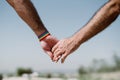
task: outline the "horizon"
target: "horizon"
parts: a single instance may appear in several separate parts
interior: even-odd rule
[[[112,59],[111,59],[115,51],[119,56],[120,50],[120,35],[119,37],[120,31],[120,15],[116,20],[116,21],[103,31],[91,39],[80,46],[75,52],[70,55],[69,55],[64,64],[61,64],[60,61],[57,63],[53,63],[48,56],[41,48],[39,41],[37,37],[34,33],[22,19],[17,15],[15,11],[6,1],[2,0],[0,0],[1,5],[0,12],[1,10],[0,19],[1,24],[0,29],[0,72],[3,71],[14,71],[19,67],[29,67],[36,71],[48,70],[49,72],[56,71],[72,70],[74,71],[78,69],[82,65],[86,66],[90,65],[93,59],[104,59],[109,62],[112,63]],[[82,26],[86,24],[100,7],[105,4],[108,0],[96,0],[92,1],[92,0],[89,1],[85,0],[78,0],[74,1],[70,0],[63,1],[65,0],[58,1],[52,0],[54,1],[42,0],[34,0],[32,1],[37,11],[40,16],[42,21],[51,34],[59,39],[65,38],[70,36],[72,35],[79,30]]]

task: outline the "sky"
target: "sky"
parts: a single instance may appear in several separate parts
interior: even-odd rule
[[[104,59],[112,63],[111,59],[112,55],[116,52],[116,53],[120,54],[120,35],[119,37],[120,31],[120,17],[118,17],[114,23],[113,23],[106,29],[99,34],[94,37],[80,46],[75,52],[70,55],[69,55],[64,64],[59,63],[61,62],[56,63],[52,62],[47,54],[42,50],[39,42],[37,37],[34,33],[24,21],[18,16],[14,10],[6,1],[7,0],[0,0],[0,73],[3,72],[13,72],[19,67],[32,68],[33,70],[42,72],[47,71],[51,72],[58,71],[76,71],[81,65],[85,65],[86,66],[90,65],[93,59]],[[109,0],[31,0],[33,3],[42,21],[51,34],[59,39],[61,39],[66,38],[71,36],[86,24],[99,8],[107,2]]]

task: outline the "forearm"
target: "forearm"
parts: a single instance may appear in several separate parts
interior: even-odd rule
[[[76,40],[76,43],[77,41],[80,45],[81,44],[86,41],[93,37],[94,36],[98,33],[105,29],[107,27],[116,19],[120,12],[120,5],[112,1],[110,1],[102,7],[94,16],[86,25],[73,36]]]
[[[46,31],[46,29],[43,24],[42,21],[41,21],[39,16],[35,8],[34,7],[34,6],[30,0],[7,0],[7,1],[16,11],[19,16],[28,24],[38,37],[40,35],[45,31]]]

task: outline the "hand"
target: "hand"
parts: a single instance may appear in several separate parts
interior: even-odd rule
[[[72,38],[67,38],[59,41],[52,49],[52,51],[54,55],[53,61],[57,62],[61,57],[61,63],[65,63],[64,62],[67,56],[77,49],[78,48],[80,44],[79,45],[75,38],[71,37]]]
[[[53,60],[53,55],[52,51],[51,51],[53,46],[58,42],[58,41],[59,40],[54,37],[50,35],[48,36],[44,39],[41,41],[40,40],[41,46],[45,52],[46,53],[50,56],[51,60]]]

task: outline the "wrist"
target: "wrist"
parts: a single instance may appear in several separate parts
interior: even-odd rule
[[[47,30],[45,31],[41,34],[38,36],[39,41],[41,41],[48,37],[49,35],[50,37],[50,34]]]
[[[81,45],[83,43],[83,39],[81,34],[80,36],[78,33],[74,35],[73,34],[72,38],[75,42],[77,45]]]

